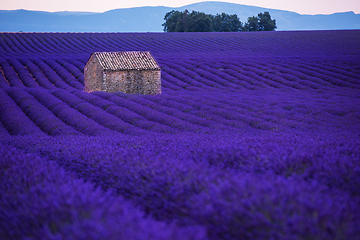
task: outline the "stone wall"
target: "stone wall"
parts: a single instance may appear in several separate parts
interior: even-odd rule
[[[97,59],[93,56],[88,60],[88,61],[84,68],[84,81],[85,89],[83,89],[87,92],[98,91],[104,91],[103,80],[103,71]]]
[[[161,93],[161,70],[130,70],[128,71],[105,71],[103,75],[104,77],[104,83],[105,87],[104,91],[111,92],[122,92],[130,94],[136,94],[155,95]]]
[[[126,85],[127,71],[104,71],[103,75],[104,89],[103,91],[110,92],[122,92],[126,93],[127,86]]]

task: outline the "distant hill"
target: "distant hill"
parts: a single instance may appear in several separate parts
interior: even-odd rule
[[[83,12],[50,12],[19,10],[0,10],[0,31],[5,32],[16,32],[20,31],[27,32],[163,32],[162,24],[164,15],[171,10],[177,10],[181,11],[185,9],[199,11],[211,14],[222,13],[237,14],[242,22],[246,22],[248,17],[257,15],[259,12],[269,11],[271,16],[277,21],[278,30],[315,30],[350,29],[360,29],[360,15],[353,12],[345,12],[328,15],[304,15],[293,12],[230,3],[218,2],[201,2],[177,8],[163,7],[142,7],[111,10],[103,13]]]

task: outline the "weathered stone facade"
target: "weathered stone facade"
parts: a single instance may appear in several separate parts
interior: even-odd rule
[[[149,52],[119,52],[117,53],[93,53],[90,57],[84,69],[85,87],[85,91],[90,92],[95,91],[118,92],[122,92],[132,94],[138,94],[155,95],[161,93],[161,72],[160,68]]]

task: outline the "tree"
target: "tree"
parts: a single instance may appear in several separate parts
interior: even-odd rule
[[[253,16],[254,17],[249,17],[247,23],[245,23],[245,29],[248,31],[259,31],[259,19],[257,17]]]
[[[166,22],[162,24],[165,32],[208,32],[212,31],[212,20],[211,16],[204,13],[193,11],[190,14],[188,10],[186,10],[183,12],[175,11],[173,10],[165,14],[164,21]]]
[[[228,32],[251,31],[273,31],[277,28],[276,25],[276,21],[271,19],[269,12],[259,13],[257,16],[249,17],[245,25],[240,21],[236,14],[230,15],[225,13],[213,15],[207,14],[201,12],[193,11],[189,13],[188,9],[183,12],[173,10],[165,14],[164,21],[166,22],[162,24],[165,32],[212,32],[210,31],[219,32]]]
[[[187,27],[187,18],[188,12],[186,9],[184,12],[176,11],[173,10],[167,13],[166,14],[164,18],[165,21],[166,22],[161,25],[164,27],[164,32],[185,32]]]
[[[242,31],[243,29],[243,25],[239,19],[236,14],[231,15],[223,13],[221,14],[216,14],[213,18],[213,31],[216,32],[235,32]]]
[[[260,31],[273,31],[277,28],[276,25],[276,19],[272,20],[270,15],[269,12],[264,12],[264,15],[263,13],[259,13],[258,16],[259,21]]]
[[[177,23],[175,30],[175,32],[186,32],[188,27],[188,12],[189,14],[188,10],[183,11],[185,12],[180,12],[180,16]]]
[[[274,31],[276,27],[276,19],[272,20],[270,15],[269,12],[265,12],[263,13],[259,13],[257,17],[253,16],[254,17],[249,17],[247,22],[245,25],[245,29],[248,31]]]
[[[211,16],[201,12],[191,11],[193,12],[189,14],[187,20],[187,27],[186,31],[189,32],[211,32],[212,30],[212,20]]]

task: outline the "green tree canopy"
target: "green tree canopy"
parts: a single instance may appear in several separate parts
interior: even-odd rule
[[[211,15],[199,12],[193,11],[190,14],[188,10],[183,11],[185,12],[176,11],[172,10],[166,14],[164,18],[165,22],[162,26],[164,27],[164,32],[208,32],[212,31],[212,20]]]
[[[221,14],[216,14],[213,18],[213,31],[216,32],[234,32],[243,31],[243,25],[239,19],[236,14],[231,15],[223,13]]]
[[[165,32],[228,32],[251,31],[271,31],[275,30],[276,26],[276,21],[271,19],[269,12],[259,13],[258,16],[249,17],[245,25],[240,21],[236,14],[230,15],[225,13],[213,15],[207,14],[200,12],[196,11],[192,11],[190,14],[188,10],[182,12],[173,10],[165,14],[164,18],[165,22],[162,24]]]
[[[173,10],[165,14],[165,18],[164,16],[165,23],[161,25],[164,27],[164,31],[167,32],[185,32],[187,27],[187,18],[188,12],[186,9],[184,12],[176,11]]]
[[[257,17],[253,16],[254,17],[249,17],[247,23],[245,23],[245,27],[246,31],[259,31],[259,19]]]
[[[259,31],[271,31],[275,30],[276,26],[276,19],[272,20],[270,15],[269,12],[264,12],[264,15],[263,13],[259,13],[258,15],[260,28],[261,30]]]
[[[258,16],[249,17],[247,22],[245,25],[246,32],[247,31],[273,31],[277,28],[276,25],[276,19],[272,20],[270,15],[269,12],[265,12],[263,13],[259,13]]]
[[[212,30],[212,19],[210,15],[201,12],[191,11],[193,12],[189,14],[187,20],[187,32],[211,32]]]

